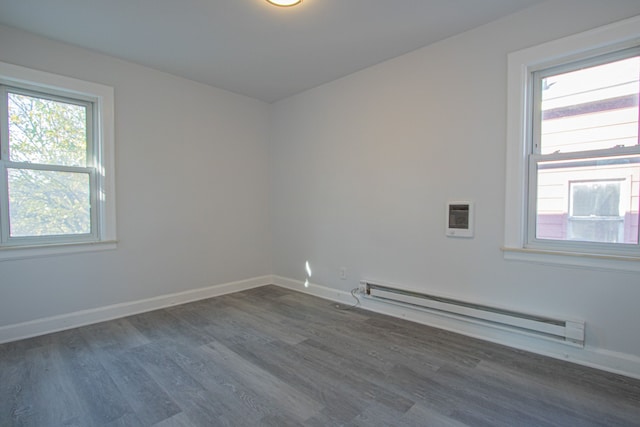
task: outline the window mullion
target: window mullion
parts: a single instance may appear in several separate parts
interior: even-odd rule
[[[0,244],[6,243],[9,232],[8,213],[8,199],[7,172],[6,163],[8,159],[8,118],[7,93],[6,86],[0,84],[0,93],[2,97],[0,104]]]
[[[532,77],[529,83],[529,98],[531,101],[527,107],[530,109],[528,114],[530,118],[528,134],[531,139],[529,143],[529,152],[535,155],[541,153],[541,123],[542,113],[541,109],[542,103],[542,79],[539,74],[539,72],[533,72]]]
[[[86,145],[87,149],[86,158],[86,165],[93,167],[99,164],[96,159],[95,154],[96,147],[94,135],[96,135],[94,127],[95,125],[95,121],[96,107],[94,103],[88,103],[86,109],[87,107],[86,120]]]
[[[8,135],[9,137],[8,128],[8,120],[7,91],[7,87],[3,85],[0,85],[0,93],[2,97],[2,100],[0,104],[0,160],[8,160]]]
[[[634,156],[640,154],[640,145],[632,146],[599,150],[581,151],[562,153],[555,153],[543,154],[535,153],[530,156],[534,157],[537,161],[554,161],[571,160],[603,158],[617,157]]]
[[[0,243],[6,243],[9,233],[9,223],[8,200],[7,175],[6,161],[0,159]]]
[[[96,168],[90,167],[70,166],[43,164],[20,162],[5,162],[6,168],[9,169],[21,169],[34,170],[47,171],[58,172],[81,173],[90,173]]]
[[[528,185],[527,198],[528,196],[527,202],[525,239],[525,245],[531,245],[536,239],[537,196],[538,198],[537,189],[537,155],[530,154],[528,161],[528,174],[527,179]]]

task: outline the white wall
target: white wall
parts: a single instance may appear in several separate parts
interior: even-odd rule
[[[115,118],[118,249],[114,251],[56,257],[0,262],[0,327],[115,304],[134,301],[266,275],[271,272],[268,197],[268,155],[267,138],[269,115],[267,104],[82,49],[55,42],[0,25],[0,61],[11,63],[108,85],[115,88]]]
[[[304,260],[310,260],[314,273],[313,282],[338,292],[350,290],[364,277],[524,311],[581,318],[587,320],[587,351],[602,353],[604,366],[613,356],[631,361],[640,377],[639,301],[640,283],[637,273],[619,273],[505,261],[500,250],[503,238],[506,93],[506,53],[640,13],[638,0],[556,0],[370,68],[270,106],[266,104],[101,55],[0,26],[0,61],[115,86],[118,232],[120,243],[116,251],[26,260],[0,262],[0,327],[265,275],[271,273],[291,279],[304,280]],[[444,237],[444,208],[446,200],[460,198],[476,201],[476,237],[469,241]],[[339,280],[339,268],[347,266],[348,280]]]
[[[377,280],[434,293],[536,313],[579,318],[587,321],[587,357],[578,351],[571,353],[571,358],[620,370],[639,369],[632,374],[640,376],[640,309],[640,280],[638,274],[505,261],[499,247],[503,244],[504,196],[505,187],[506,75],[508,53],[605,24],[640,13],[639,1],[553,0],[494,23],[426,47],[282,101],[273,106],[271,153],[273,254],[275,275],[304,281],[304,263],[308,258],[314,270],[313,283],[344,292],[357,286],[359,279]],[[476,202],[476,237],[470,240],[445,237],[444,209],[447,199],[470,199]],[[348,280],[339,280],[339,268],[348,267]],[[614,366],[614,359],[632,361],[624,368]],[[544,351],[533,341],[527,348]]]

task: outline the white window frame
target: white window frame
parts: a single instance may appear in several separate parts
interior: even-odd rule
[[[533,72],[575,62],[640,45],[640,15],[589,31],[511,53],[508,57],[506,183],[505,206],[505,234],[503,250],[505,259],[596,268],[632,271],[640,271],[640,252],[613,252],[605,248],[597,249],[597,245],[589,245],[592,249],[587,249],[583,246],[574,246],[575,250],[571,250],[571,245],[540,244],[530,245],[528,239],[529,231],[529,194],[528,187],[531,177],[529,161],[532,141],[532,103],[530,99],[532,92]]]
[[[93,114],[89,123],[92,140],[89,154],[94,171],[90,174],[93,198],[92,202],[91,234],[76,237],[72,236],[13,238],[8,237],[6,206],[2,206],[4,212],[2,220],[2,238],[0,242],[0,261],[92,251],[116,249],[116,219],[114,157],[114,90],[109,86],[0,62],[0,85],[48,95],[53,99],[63,97],[83,101],[92,105]],[[0,194],[3,204],[8,202],[5,176],[0,180],[3,184]],[[1,160],[3,164],[2,171],[6,174],[6,166],[10,164],[5,152]],[[6,116],[4,125],[6,130]]]

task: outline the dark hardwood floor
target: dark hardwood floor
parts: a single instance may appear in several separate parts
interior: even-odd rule
[[[618,376],[519,351],[400,320],[356,309],[348,311],[337,310],[334,303],[273,286],[266,287],[116,320],[0,346],[0,426],[333,426],[640,426],[640,381]]]

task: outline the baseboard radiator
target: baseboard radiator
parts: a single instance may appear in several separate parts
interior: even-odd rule
[[[553,319],[541,316],[522,313],[506,309],[477,304],[460,300],[406,290],[366,281],[361,281],[360,289],[366,297],[371,299],[425,310],[429,312],[494,327],[523,333],[582,347],[584,346],[584,338],[585,322],[578,320],[567,320]]]

